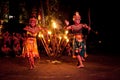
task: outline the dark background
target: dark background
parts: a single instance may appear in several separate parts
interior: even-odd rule
[[[67,18],[71,23],[72,25],[72,17],[75,12],[75,11],[79,11],[82,17],[82,21],[83,23],[87,23],[89,26],[88,11],[90,8],[90,20],[91,24],[90,25],[93,31],[90,32],[87,40],[89,45],[88,45],[92,50],[96,49],[100,50],[101,51],[107,51],[109,53],[119,54],[119,36],[119,18],[118,19],[119,13],[119,6],[118,2],[111,0],[113,1],[106,1],[105,3],[105,0],[60,0],[59,3],[59,10],[65,14],[66,16],[67,14]],[[27,9],[30,13],[32,7],[35,6],[39,6],[40,0],[10,0],[10,14],[16,15],[17,16],[19,14],[18,7],[19,2],[24,1],[26,2]],[[22,28],[19,29],[19,30],[14,26],[26,26],[24,25],[19,25],[17,24],[17,20],[14,20],[14,23],[12,20],[11,23],[9,25],[13,24],[12,25],[11,29],[13,30],[14,29],[20,31],[22,31]],[[46,0],[42,0],[43,2],[44,3],[45,3]],[[93,46],[97,47],[93,49],[92,47]],[[44,7],[45,5],[43,3],[43,5]],[[64,15],[61,16],[64,17]],[[98,34],[95,33],[98,32]]]

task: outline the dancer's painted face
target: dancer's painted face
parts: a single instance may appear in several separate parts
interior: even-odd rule
[[[34,18],[30,18],[29,23],[31,27],[37,26],[36,25],[36,19]]]
[[[36,21],[30,21],[30,25],[33,27],[36,25]]]
[[[74,22],[76,23],[74,24],[79,24],[80,23],[80,19],[76,19]]]

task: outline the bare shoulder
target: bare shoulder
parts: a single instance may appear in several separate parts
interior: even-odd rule
[[[30,27],[28,25],[23,28],[24,30],[28,30]]]
[[[72,25],[70,25],[65,28],[69,30],[70,29],[72,29]]]
[[[86,27],[88,25],[86,24],[80,24],[84,27]]]
[[[82,25],[84,28],[88,28],[90,27],[86,24],[82,24]]]

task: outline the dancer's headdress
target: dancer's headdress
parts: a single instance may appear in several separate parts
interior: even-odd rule
[[[37,20],[37,19],[33,17],[34,18],[30,18],[29,21],[30,22],[34,21],[35,23]]]
[[[81,16],[80,16],[79,12],[75,12],[75,14],[73,16],[73,21],[76,20],[81,20]]]

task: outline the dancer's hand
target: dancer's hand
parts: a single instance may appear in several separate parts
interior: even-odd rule
[[[69,21],[67,20],[65,20],[66,27],[67,26],[69,25]]]
[[[74,56],[73,54],[72,58],[76,58],[75,54]]]

